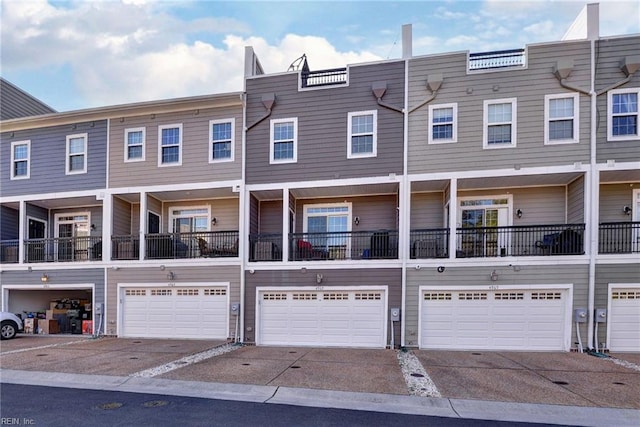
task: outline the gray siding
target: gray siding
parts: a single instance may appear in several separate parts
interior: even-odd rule
[[[194,110],[172,113],[167,113],[150,116],[125,117],[120,120],[111,120],[110,138],[109,175],[109,188],[130,187],[132,180],[137,185],[155,185],[162,182],[181,183],[241,179],[241,148],[242,134],[242,108],[239,104],[236,108],[212,109],[197,110],[197,115]],[[209,120],[235,119],[234,162],[209,163]],[[182,166],[158,167],[158,126],[182,123]],[[141,127],[146,128],[145,161],[139,162],[124,162],[124,135],[125,129]]]
[[[142,268],[125,268],[115,271],[109,269],[107,276],[107,311],[106,315],[107,327],[106,333],[114,336],[117,332],[117,306],[118,302],[117,287],[119,283],[133,284],[138,283],[157,283],[161,286],[166,286],[166,272],[157,267],[146,267]],[[180,283],[200,283],[229,282],[229,302],[240,302],[240,277],[241,271],[239,267],[229,266],[210,266],[206,267],[200,266],[172,266],[171,269],[180,280],[175,284],[180,287]],[[235,329],[235,319],[229,315],[229,329],[230,335]]]
[[[247,273],[245,281],[245,342],[251,343],[255,341],[256,301],[256,287],[269,286],[269,287],[288,286],[302,287],[306,286],[316,289],[316,273],[323,274],[323,285],[325,289],[337,287],[354,286],[388,286],[388,301],[389,307],[401,307],[401,283],[402,277],[400,269],[385,268],[387,269],[362,269],[354,270],[338,269],[334,270],[320,269],[307,269],[305,273],[299,269],[293,270],[256,271],[252,274]],[[399,337],[399,330],[396,330],[396,337]]]
[[[430,192],[428,193],[411,193],[410,229],[440,228],[444,227],[446,223],[444,204],[444,196],[443,192]]]
[[[49,276],[52,283],[56,285],[81,284],[94,284],[95,293],[94,298],[95,303],[104,303],[105,299],[104,284],[104,269],[62,269],[60,270],[50,270],[46,272]],[[42,284],[39,280],[43,272],[35,270],[31,272],[19,271],[4,271],[1,273],[2,277],[2,285],[34,285],[34,291],[42,291]],[[56,293],[64,294],[65,291],[48,290],[45,292],[50,292],[51,299],[56,299]],[[34,307],[34,309],[47,309],[50,307]],[[34,298],[35,301],[41,301],[43,298]],[[11,309],[11,296],[9,296],[9,304]],[[0,298],[4,297],[0,294]]]
[[[239,228],[239,200],[236,198],[230,198],[228,199],[219,199],[205,200],[187,201],[167,203],[163,203],[162,222],[162,229],[167,231],[171,230],[170,217],[170,211],[178,207],[209,207],[211,212],[211,218],[215,217],[217,221],[216,226],[211,228],[211,231],[237,231]]]
[[[11,132],[3,132],[0,136],[0,157],[4,162],[0,179],[0,192],[4,197],[65,191],[93,190],[105,188],[106,176],[107,121],[96,121],[76,124],[75,129],[70,125]],[[88,133],[87,152],[87,173],[66,175],[65,165],[66,151],[66,137],[73,134]],[[9,158],[11,160],[11,142],[31,140],[30,167],[30,179],[10,180]]]
[[[599,91],[625,79],[625,75],[620,69],[620,62],[625,56],[640,55],[640,36],[605,39],[596,41],[597,57],[596,82],[595,87]],[[638,140],[607,142],[607,119],[608,115],[607,102],[607,92],[597,97],[597,163],[604,163],[608,160],[615,160],[621,162],[640,161],[640,145]],[[636,71],[631,80],[616,89],[640,88],[640,73]]]
[[[588,266],[584,265],[550,266],[534,266],[520,265],[520,271],[514,271],[509,267],[486,266],[462,267],[447,267],[443,273],[438,273],[435,268],[416,270],[412,268],[407,268],[407,283],[406,306],[404,310],[406,326],[405,344],[409,346],[418,346],[419,305],[420,301],[419,286],[469,286],[470,288],[487,289],[491,286],[502,285],[573,284],[573,307],[586,307],[588,300]],[[495,269],[499,275],[499,282],[490,281],[490,274]],[[576,332],[572,330],[572,343]]]
[[[585,219],[584,211],[585,195],[584,187],[585,185],[585,181],[583,175],[581,177],[575,180],[568,185],[567,190],[567,223],[573,224],[578,223],[584,223]]]
[[[458,103],[458,134],[457,143],[428,145],[428,104],[409,114],[409,173],[421,173],[466,170],[513,168],[516,164],[525,167],[571,164],[578,161],[585,163],[589,162],[589,96],[580,95],[580,144],[544,145],[544,94],[572,94],[570,90],[562,88],[552,72],[553,67],[559,59],[570,58],[574,60],[574,69],[569,79],[570,83],[589,90],[590,85],[590,51],[588,42],[565,42],[556,44],[528,46],[528,69],[470,74],[466,73],[466,53],[449,54],[414,58],[409,63],[409,109],[418,105],[431,94],[424,85],[428,75],[442,73],[444,81],[435,98],[430,104]],[[483,100],[517,98],[517,142],[515,148],[483,149]]]
[[[259,233],[259,206],[260,202],[251,194],[249,204],[249,233]]]
[[[298,73],[289,73],[273,76],[251,78],[247,80],[247,122],[250,126],[266,113],[261,100],[264,94],[276,93],[276,101],[271,115],[247,132],[247,157],[246,180],[247,184],[377,176],[393,173],[402,174],[403,144],[403,114],[378,105],[371,89],[373,82],[387,81],[387,91],[383,98],[384,102],[402,109],[404,102],[404,62],[397,62],[349,67],[349,86],[298,91]],[[377,110],[377,158],[347,159],[347,130],[348,112]],[[297,163],[269,165],[270,119],[298,118],[298,144]]]
[[[599,214],[599,222],[626,222],[631,220],[631,216],[625,215],[622,209],[624,205],[633,208],[633,189],[638,187],[639,183],[633,183],[633,187],[628,183],[622,184],[602,184],[600,187]]]
[[[0,240],[10,240],[19,238],[19,211],[15,209],[10,208],[6,206],[0,206]]]
[[[132,205],[129,203],[117,197],[113,197],[113,208],[112,231],[113,235],[117,236],[130,235],[132,232]]]
[[[30,116],[42,115],[56,112],[52,108],[42,102],[26,92],[4,79],[0,78],[0,120],[5,120]]]
[[[283,228],[282,221],[282,200],[278,201],[264,201],[260,202],[259,217],[259,233],[264,234],[276,233],[274,234],[282,233]]]

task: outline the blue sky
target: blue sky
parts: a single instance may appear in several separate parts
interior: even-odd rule
[[[582,1],[479,1],[299,1],[295,2],[255,1],[213,1],[113,0],[85,1],[1,0],[0,36],[2,40],[0,75],[58,110],[64,111],[135,102],[242,90],[244,46],[252,45],[267,73],[282,72],[304,52],[312,70],[401,57],[401,28],[403,24],[413,24],[413,55],[467,50],[477,52],[523,47],[527,44],[560,40],[586,2]],[[640,33],[640,2],[600,0],[600,35],[605,36]]]

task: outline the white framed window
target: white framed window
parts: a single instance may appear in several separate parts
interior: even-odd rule
[[[145,161],[146,127],[140,127],[138,128],[133,128],[125,129],[124,134],[124,156],[125,162],[130,162]]]
[[[209,125],[210,134],[209,137],[209,163],[225,162],[234,160],[235,119],[216,120],[210,120]]]
[[[573,94],[559,94],[545,95],[545,128],[544,126],[545,137],[544,144],[579,143],[579,93]]]
[[[297,118],[289,118],[285,119],[273,119],[270,123],[270,164],[287,163],[293,163],[297,162],[297,137],[298,133],[297,126]]]
[[[428,144],[453,143],[457,142],[457,103],[450,103],[452,104],[429,105]]]
[[[30,140],[25,141],[16,141],[11,143],[11,180],[22,179],[30,179]]]
[[[367,157],[377,157],[377,110],[371,111],[353,112],[348,113],[347,159]]]
[[[211,217],[210,206],[194,206],[180,207],[176,206],[169,209],[169,216],[171,228],[168,232],[175,233],[182,233],[205,232],[210,230],[210,225]]]
[[[607,128],[608,141],[636,140],[640,139],[640,132],[639,128],[640,114],[638,100],[640,97],[640,88],[632,88],[628,89],[619,89],[608,91],[607,119],[608,117]]]
[[[304,205],[303,216],[304,220],[303,229],[303,233],[311,233],[307,238],[314,248],[326,250],[337,249],[346,255],[349,253],[350,243],[350,234],[352,227],[352,204],[348,202],[344,203],[333,203]]]
[[[158,127],[158,166],[180,166],[182,163],[182,124],[173,124],[171,125],[162,125]]]
[[[509,98],[507,99],[485,100],[483,104],[483,147],[486,149],[516,147],[517,123],[517,102],[516,98]]]
[[[87,172],[87,140],[88,136],[87,132],[82,134],[68,135],[66,138],[66,174],[78,174]]]

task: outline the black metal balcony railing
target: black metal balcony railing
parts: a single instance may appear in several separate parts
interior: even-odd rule
[[[50,262],[66,262],[97,261],[102,260],[102,241],[100,236],[85,236],[81,237],[30,239],[25,241],[25,263]]]
[[[331,69],[315,71],[301,71],[301,87],[314,87],[346,84],[347,80],[347,68],[337,68],[335,69]]]
[[[289,235],[289,261],[312,260],[396,259],[398,258],[398,230],[377,230],[372,231],[313,233],[294,233]]]
[[[5,240],[0,242],[0,259],[2,263],[18,263],[19,259],[19,248],[20,242],[17,238],[13,240]]]
[[[411,230],[410,235],[410,259],[436,258],[445,258],[449,256],[448,246],[449,248],[449,230],[441,228],[439,229],[421,229]]]
[[[627,222],[601,223],[599,226],[599,254],[606,254],[640,253],[640,222]]]
[[[135,260],[139,259],[139,237],[136,235],[125,235],[123,236],[112,236],[111,240],[112,244],[112,260]]]
[[[251,234],[249,237],[250,252],[249,257],[249,261],[282,261],[282,251],[281,247],[283,234],[271,233],[269,234]]]
[[[457,247],[456,258],[481,257],[523,256],[570,255],[584,254],[584,224],[561,224],[559,225],[525,226],[493,227],[463,228],[457,228]]]
[[[179,233],[149,234],[145,235],[146,250],[145,259],[167,259],[188,258],[211,257],[238,257],[238,251],[239,231],[223,231],[221,232],[201,232]]]
[[[512,49],[510,50],[496,51],[492,52],[474,53],[469,54],[469,70],[480,70],[511,67],[525,67],[525,49]]]

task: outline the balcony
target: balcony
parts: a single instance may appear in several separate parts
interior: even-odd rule
[[[289,261],[316,260],[358,260],[381,259],[398,259],[398,230],[377,230],[372,231],[313,233],[293,233],[289,235],[289,245],[290,249],[289,256]]]
[[[410,235],[410,259],[417,259],[442,258],[447,258],[449,253],[448,246],[449,248],[449,229],[438,228],[436,229],[421,229],[411,230]]]
[[[224,231],[222,232],[197,232],[181,233],[147,234],[145,237],[146,248],[145,259],[170,259],[189,258],[220,257],[238,257],[238,245],[239,231]],[[135,251],[135,240],[133,244]]]
[[[250,234],[249,239],[250,248],[249,261],[253,262],[260,261],[282,261],[282,252],[281,248],[282,242],[282,234],[273,233],[263,234]]]
[[[561,224],[559,225],[520,226],[496,227],[459,228],[456,230],[457,240],[456,258],[476,258],[512,256],[541,256],[564,255],[584,255],[584,224]]]
[[[640,253],[640,222],[619,222],[601,223],[599,226],[599,254],[625,254]]]
[[[25,240],[25,263],[51,262],[73,262],[96,261],[102,260],[102,239],[98,236],[84,236],[80,237],[53,238],[33,239]]]
[[[17,238],[13,240],[4,240],[0,242],[0,257],[2,263],[18,263],[19,259],[18,255],[20,242]]]

